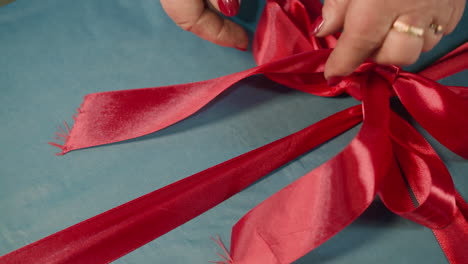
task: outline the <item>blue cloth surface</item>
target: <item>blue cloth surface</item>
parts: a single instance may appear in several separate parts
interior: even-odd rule
[[[59,150],[47,145],[62,120],[70,121],[85,94],[94,92],[158,86],[204,80],[235,72],[255,66],[251,53],[216,46],[178,28],[165,14],[156,0],[84,0],[78,1],[66,0],[18,1],[0,8],[0,255],[4,254],[142,195],[299,130],[357,102],[352,98],[323,98],[299,92],[272,82],[261,76],[254,76],[239,83],[193,116],[160,132],[127,142],[76,151],[60,157],[52,155]],[[354,137],[359,128],[355,128],[281,168],[217,207],[162,237],[119,259],[115,263],[150,263],[199,264],[217,260],[216,252],[221,251],[208,237],[219,234],[229,247],[230,229],[247,211],[283,187],[334,156]],[[430,230],[390,213],[376,201],[363,216],[326,243],[296,262],[337,264],[353,263],[447,263]],[[461,193],[468,198],[467,162],[428,137],[445,161]],[[449,36],[432,52],[425,55],[412,69],[419,69],[468,39],[468,16],[466,11],[464,19],[454,34]],[[259,1],[246,1],[238,20],[252,32],[263,4]],[[468,71],[443,79],[444,84],[468,86]]]

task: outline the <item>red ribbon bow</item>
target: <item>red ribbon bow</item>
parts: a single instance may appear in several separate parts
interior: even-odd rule
[[[75,118],[75,123],[70,133],[64,131],[58,135],[66,140],[64,145],[53,144],[63,149],[62,154],[72,150],[125,140],[155,132],[190,116],[236,82],[251,75],[262,73],[277,82],[302,91],[322,96],[335,96],[346,92],[363,103],[344,110],[298,132],[174,183],[12,252],[0,258],[0,263],[107,263],[164,234],[215,206],[280,166],[363,121],[360,132],[345,149],[329,161],[305,175],[254,208],[234,226],[231,240],[231,255],[225,262],[240,264],[263,263],[291,263],[330,238],[358,217],[378,195],[389,209],[404,217],[431,228],[450,262],[459,264],[468,263],[466,246],[468,242],[468,206],[454,186],[449,173],[444,164],[426,140],[403,118],[391,109],[390,98],[397,97],[415,120],[442,144],[464,158],[468,158],[468,123],[463,121],[468,111],[468,89],[464,87],[444,86],[432,80],[442,78],[468,68],[468,43],[461,46],[419,74],[406,72],[397,67],[365,63],[335,87],[328,87],[323,77],[324,64],[337,40],[334,36],[318,39],[311,35],[311,21],[319,15],[321,7],[320,1],[268,0],[255,37],[254,54],[259,66],[248,70],[211,80],[188,84],[154,88],[99,93],[87,95]]]

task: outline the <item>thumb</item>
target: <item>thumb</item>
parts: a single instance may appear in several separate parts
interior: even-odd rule
[[[317,37],[323,37],[337,32],[343,28],[346,13],[348,5],[351,0],[325,0],[325,2],[322,11],[322,17],[323,21],[316,26],[320,27],[315,30]]]
[[[243,51],[247,50],[248,42],[248,36],[244,29],[240,26],[231,21],[221,17],[217,12],[207,7],[204,0],[160,0],[163,8],[176,24],[183,29],[189,31],[202,38],[216,44],[223,46],[234,47]],[[217,5],[212,8],[219,9]],[[210,0],[211,2],[215,2],[217,0]],[[239,0],[230,0],[234,2]]]

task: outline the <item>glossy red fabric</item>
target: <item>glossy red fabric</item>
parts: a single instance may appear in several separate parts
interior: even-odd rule
[[[69,134],[61,133],[66,139],[64,145],[56,145],[62,148],[62,154],[72,150],[121,141],[154,132],[190,116],[236,82],[250,75],[262,73],[277,82],[305,92],[321,96],[334,96],[347,92],[363,104],[342,111],[296,133],[196,174],[101,214],[1,257],[0,263],[108,263],[179,226],[223,201],[273,170],[364,120],[360,132],[345,149],[329,161],[305,175],[254,208],[235,225],[232,232],[230,263],[290,263],[321,244],[348,225],[362,213],[378,194],[389,209],[402,216],[433,229],[435,235],[450,262],[460,264],[468,263],[464,245],[468,245],[468,206],[455,189],[448,170],[430,145],[410,124],[390,108],[390,97],[397,97],[416,121],[445,146],[462,157],[468,158],[468,123],[463,121],[468,111],[468,89],[464,87],[451,87],[440,85],[434,81],[468,68],[468,42],[418,74],[406,72],[397,67],[365,63],[335,87],[328,87],[323,77],[324,64],[336,41],[336,36],[318,39],[311,35],[311,23],[320,13],[320,1],[268,0],[255,36],[254,55],[259,66],[245,71],[211,80],[181,85],[91,94],[86,96]],[[411,192],[416,198],[417,204],[412,203]]]
[[[213,207],[237,193],[265,175],[313,148],[353,127],[362,121],[362,108],[358,105],[344,110],[298,132],[179,181],[134,200],[45,238],[11,253],[0,258],[0,263],[108,263],[170,231]]]

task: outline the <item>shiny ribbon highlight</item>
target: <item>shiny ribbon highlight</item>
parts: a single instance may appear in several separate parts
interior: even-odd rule
[[[311,35],[311,22],[320,14],[321,6],[320,1],[268,0],[255,36],[254,55],[259,67],[207,81],[162,87],[98,93],[87,95],[76,116],[73,128],[57,135],[65,140],[63,145],[52,143],[62,149],[61,154],[78,149],[121,141],[152,133],[175,123],[193,114],[235,83],[253,74],[263,74],[274,81],[295,89],[320,96],[334,96],[347,93],[363,103],[337,113],[307,128],[167,186],[0,257],[0,263],[108,263],[151,241],[199,215],[232,196],[275,169],[363,121],[360,131],[347,147],[333,158],[281,190],[251,210],[233,227],[230,255],[224,262],[240,264],[263,263],[268,264],[291,263],[330,238],[357,218],[378,195],[387,207],[395,213],[432,229],[450,263],[461,264],[468,263],[468,206],[455,188],[447,168],[427,141],[404,119],[391,109],[390,98],[398,98],[414,119],[443,145],[464,158],[468,159],[468,123],[464,122],[468,109],[468,88],[442,85],[434,81],[468,68],[468,43],[463,45],[418,74],[409,73],[395,66],[382,66],[367,62],[335,87],[328,87],[323,77],[324,64],[336,42],[336,35],[318,39]]]

